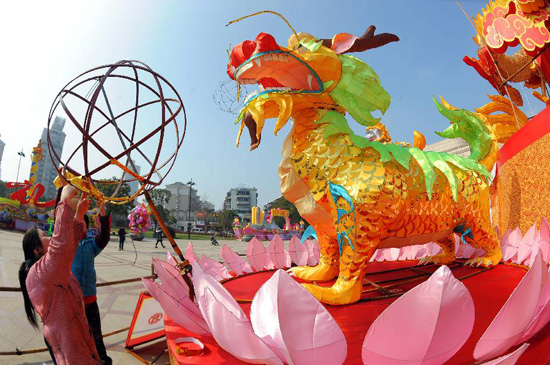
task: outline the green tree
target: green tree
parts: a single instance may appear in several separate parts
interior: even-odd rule
[[[0,197],[5,198],[9,198],[10,193],[14,192],[17,189],[11,189],[7,188],[6,184],[7,183],[1,180],[0,181]]]
[[[106,207],[107,212],[111,214],[113,226],[127,225],[127,216],[133,207],[132,203],[129,203],[120,205],[116,204],[107,204]],[[112,197],[118,185],[117,183],[97,183],[96,186],[106,197]],[[122,197],[130,195],[130,188],[127,183],[123,183],[120,187],[115,197]],[[118,179],[112,177],[112,181],[117,181]]]
[[[231,210],[224,210],[217,215],[218,222],[220,226],[224,231],[231,230],[232,230],[233,226],[234,218],[239,216],[238,215],[237,213]]]
[[[168,203],[172,195],[170,191],[166,189],[155,189],[148,192],[158,212],[165,224],[175,224],[176,220],[164,206],[164,205]],[[157,222],[156,217],[153,215],[151,216],[156,228]]]
[[[171,197],[172,197],[172,193],[167,189],[154,189],[150,191],[149,190],[149,194],[154,203],[157,207],[168,203]]]
[[[292,223],[299,223],[302,219],[307,227],[307,223],[301,216],[294,205],[282,196],[272,202],[265,205],[264,209],[267,215],[272,208],[278,208],[282,209],[289,210],[289,218]],[[273,217],[272,223],[276,223],[279,227],[283,228],[285,224],[285,221],[283,217]]]

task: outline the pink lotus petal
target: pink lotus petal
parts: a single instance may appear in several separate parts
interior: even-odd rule
[[[290,268],[292,265],[292,260],[291,260],[289,252],[285,250],[284,252],[285,256],[284,267],[286,268]]]
[[[430,242],[426,244],[426,247],[428,256],[432,256],[436,255],[441,252],[441,250],[440,246],[433,242]]]
[[[409,246],[410,252],[409,260],[410,259],[412,260],[416,259],[417,256],[421,248],[421,246],[419,245],[413,245],[415,246]]]
[[[161,305],[164,311],[179,325],[190,331],[200,335],[209,335],[210,331],[208,326],[200,313],[198,315],[193,311],[189,310],[190,305],[196,306],[187,296],[180,297],[181,301],[173,296],[162,286],[147,278],[142,278],[143,283],[148,291]],[[187,300],[189,303],[184,304],[181,300]]]
[[[473,357],[480,361],[485,361],[494,358],[503,354],[520,339],[534,317],[542,287],[543,275],[547,275],[540,251],[536,256],[534,264],[522,279],[506,302],[480,339],[475,348]]]
[[[511,260],[515,260],[517,258],[517,254],[521,243],[522,237],[522,233],[519,227],[515,228],[509,235],[505,244],[506,247],[503,259],[504,262]]]
[[[523,264],[524,262],[529,260],[533,246],[538,246],[538,232],[536,224],[533,225],[526,233],[522,239],[520,246],[518,250],[518,259],[517,264]]]
[[[187,284],[183,278],[179,270],[175,267],[155,257],[153,259],[153,265],[156,273],[160,280],[167,290],[170,290],[174,293],[178,292],[187,295],[189,292],[189,288]]]
[[[250,317],[255,333],[282,359],[289,364],[342,364],[347,356],[347,347],[346,340],[339,326],[323,305],[304,288],[296,282],[284,270],[278,270],[258,291],[253,300],[250,311]]]
[[[266,267],[267,253],[265,246],[254,236],[247,246],[247,257],[248,261],[253,268],[259,271],[264,269],[265,265]]]
[[[228,272],[227,268],[221,263],[207,256],[203,255],[201,259],[202,266],[204,271],[215,273],[214,277],[220,280],[226,279],[232,277]],[[207,268],[210,269],[212,270],[207,270]]]
[[[179,305],[184,306],[186,310],[192,312],[197,318],[203,318],[196,303],[189,298],[189,288],[187,284],[184,280],[179,270],[156,258],[153,258],[153,264],[155,268],[155,271],[162,282],[163,290],[179,303]]]
[[[177,265],[177,261],[169,251],[167,251],[167,261],[170,265],[175,266]]]
[[[220,276],[218,272],[217,267],[211,265],[213,264],[209,261],[209,258],[203,255],[201,259],[196,259],[194,263],[200,265],[203,271],[214,278],[219,281],[223,280],[223,277]],[[203,262],[203,258],[207,258],[206,262]],[[194,276],[194,271],[193,274]]]
[[[539,244],[539,247],[541,251],[541,253],[543,257],[544,262],[549,262],[550,260],[550,241],[542,240],[541,240]]]
[[[185,259],[188,260],[191,265],[198,259],[194,251],[193,244],[192,242],[189,242],[184,254]]]
[[[314,266],[318,264],[320,259],[320,251],[319,242],[316,240],[309,240],[308,253],[308,265],[310,266]]]
[[[396,261],[398,258],[400,253],[398,248],[386,248],[382,250],[383,252],[383,256],[386,261]]]
[[[249,273],[253,272],[252,268],[246,261],[230,248],[227,244],[223,244],[220,253],[221,258],[222,258],[232,271],[234,271],[237,275],[241,275],[244,273]]]
[[[511,353],[490,361],[484,363],[481,365],[514,365],[525,351],[529,345],[527,342],[520,347],[518,349]]]
[[[547,220],[543,216],[541,223],[539,234],[539,238],[540,248],[542,252],[544,261],[546,262],[550,262],[550,231]]]
[[[503,247],[508,240],[509,235],[511,234],[512,230],[509,228],[502,236],[501,238],[500,236],[501,247]]]
[[[307,251],[307,247],[305,243],[301,244],[299,238],[293,237],[289,243],[289,252],[291,259],[295,264],[299,266],[303,266],[307,265],[308,254]]]
[[[427,256],[427,249],[425,243],[424,245],[420,245],[418,246],[419,248],[417,252],[416,257],[418,259]]]
[[[460,243],[460,248],[459,246],[458,252],[456,256],[457,258],[461,258],[470,259],[474,253],[475,252],[475,248],[468,244],[465,245],[465,244]]]
[[[362,357],[364,364],[441,364],[450,359],[464,344],[472,332],[475,316],[474,304],[471,295],[462,283],[454,278],[453,274],[447,266],[442,266],[425,282],[417,286],[392,303],[375,321],[371,326],[363,343]]]
[[[380,251],[381,250],[376,249],[378,250],[375,250],[373,254],[369,260],[369,262],[374,262],[378,256]]]
[[[411,259],[411,250],[412,246],[406,246],[404,247],[397,250],[399,250],[399,254],[397,260],[407,260]]]
[[[536,334],[550,322],[550,299],[548,299],[529,326],[519,341],[516,342],[520,343],[526,341],[527,341]]]
[[[266,262],[265,268],[268,270],[274,270],[275,268],[274,264],[268,252],[267,251]]]
[[[544,326],[550,322],[550,274],[549,272],[544,281],[538,303],[537,308],[535,311],[535,317],[526,330],[520,340],[515,343],[517,344],[528,341],[531,337],[538,333]]]
[[[476,248],[474,251],[473,257],[480,257],[484,255],[485,254],[485,250],[481,248]]]
[[[539,236],[540,234],[540,240],[550,241],[550,230],[548,222],[544,216],[541,221],[540,230]]]
[[[377,249],[376,253],[377,252],[378,253],[376,259],[377,262],[381,262],[386,260],[385,251],[385,249]]]
[[[211,331],[214,338],[221,347],[232,355],[241,360],[248,363],[271,364],[283,364],[277,356],[253,331],[251,324],[239,305],[225,288],[209,275],[201,270],[200,265],[193,265],[195,289],[200,309]]]
[[[271,258],[275,268],[283,268],[285,263],[284,242],[280,235],[276,235],[271,241],[268,248],[269,254]]]

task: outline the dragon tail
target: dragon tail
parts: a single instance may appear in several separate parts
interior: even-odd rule
[[[434,101],[440,113],[446,117],[451,122],[451,126],[442,132],[435,132],[440,136],[446,138],[462,138],[470,145],[471,154],[468,158],[476,161],[485,167],[487,171],[491,171],[497,159],[499,147],[499,143],[504,143],[522,126],[526,123],[528,119],[522,111],[515,106],[506,98],[499,96],[489,96],[491,102],[473,112],[463,109],[458,109],[449,104],[441,97],[441,103],[434,98]],[[495,112],[503,112],[503,114],[492,114]]]

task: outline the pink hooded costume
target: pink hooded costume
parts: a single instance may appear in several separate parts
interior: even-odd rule
[[[96,364],[100,363],[93,338],[90,333],[84,310],[83,297],[81,287],[71,271],[71,267],[78,244],[84,232],[84,224],[74,220],[74,213],[67,202],[63,201],[57,206],[54,233],[51,239],[48,252],[33,265],[28,274],[26,284],[30,299],[35,309],[42,319],[45,337],[51,346],[58,364]]]

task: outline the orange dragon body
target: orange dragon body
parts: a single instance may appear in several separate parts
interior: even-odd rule
[[[321,247],[320,263],[314,267],[299,267],[292,269],[295,275],[304,280],[322,282],[337,279],[331,287],[303,284],[313,295],[324,303],[340,305],[359,301],[362,291],[362,281],[369,260],[377,248],[398,247],[435,242],[442,247],[442,252],[423,261],[447,265],[455,259],[454,234],[460,233],[466,242],[485,251],[484,255],[470,259],[469,264],[488,266],[497,265],[503,255],[491,225],[489,209],[489,178],[498,150],[498,125],[503,119],[494,121],[485,114],[455,109],[444,101],[436,104],[441,113],[451,121],[451,126],[439,135],[448,138],[463,137],[470,145],[473,154],[467,158],[445,153],[429,152],[406,144],[384,143],[360,137],[351,130],[345,117],[346,112],[364,126],[375,126],[379,121],[370,114],[376,110],[386,112],[391,99],[382,87],[375,72],[362,61],[343,53],[360,51],[380,46],[399,39],[391,34],[374,35],[374,27],[370,27],[362,38],[340,33],[331,40],[319,40],[306,33],[295,34],[289,39],[288,48],[280,47],[270,35],[262,33],[253,41],[245,41],[233,49],[228,67],[228,74],[239,83],[260,85],[260,92],[247,100],[238,119],[241,123],[237,145],[244,127],[248,127],[251,138],[251,149],[258,147],[266,118],[277,118],[275,134],[292,118],[293,126],[283,145],[279,171],[282,195],[294,204],[315,231]],[[494,103],[505,103],[495,99]]]

